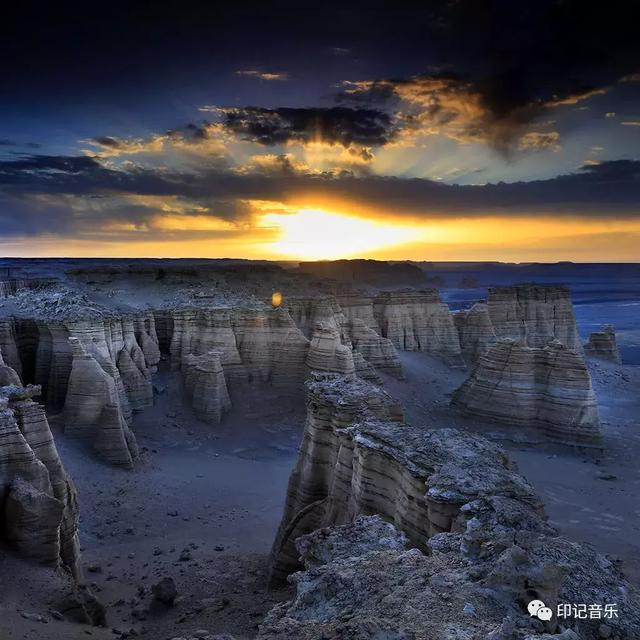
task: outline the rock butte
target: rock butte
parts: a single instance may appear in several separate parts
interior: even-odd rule
[[[453,395],[451,405],[472,416],[492,422],[502,423],[514,428],[526,427],[538,430],[550,440],[563,444],[581,446],[601,446],[600,425],[597,404],[588,370],[582,356],[555,340],[540,348],[528,347],[509,338],[500,340],[481,356],[471,375]]]
[[[462,352],[467,362],[472,364],[494,343],[500,338],[511,338],[531,347],[543,347],[553,340],[558,340],[568,348],[582,354],[583,350],[573,312],[570,290],[565,286],[524,284],[522,285],[493,287],[489,288],[487,302],[474,305],[470,310],[455,313],[455,324],[458,330]]]
[[[615,330],[612,325],[604,325],[600,331],[591,333],[587,342],[584,346],[585,355],[611,361],[619,364],[622,362],[616,339]]]

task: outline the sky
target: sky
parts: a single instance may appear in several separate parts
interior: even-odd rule
[[[635,261],[640,259],[640,42],[633,2],[441,0],[412,3],[285,2],[201,3],[189,2],[32,3],[27,0],[6,11],[0,41],[0,256],[227,257],[294,260],[362,257],[419,260],[588,261]]]

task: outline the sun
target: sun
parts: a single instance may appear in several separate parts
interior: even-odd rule
[[[409,242],[416,239],[416,229],[408,226],[403,226],[375,220],[366,219],[335,212],[312,208],[302,208],[292,213],[267,213],[262,217],[261,226],[272,228],[276,231],[277,239],[268,245],[274,255],[291,258],[313,260],[346,258],[360,256],[368,256],[374,251]]]

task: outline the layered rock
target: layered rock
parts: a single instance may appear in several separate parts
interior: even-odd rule
[[[366,380],[381,382],[378,371],[397,378],[403,378],[401,365],[395,348],[390,340],[381,336],[373,312],[373,298],[360,294],[345,294],[334,297],[314,298],[287,298],[287,308],[299,328],[308,336],[312,335],[314,327],[320,324],[334,328],[338,332],[341,343],[352,350],[356,374]]]
[[[583,640],[599,637],[635,638],[640,630],[640,594],[625,579],[616,564],[584,544],[563,539],[548,525],[540,500],[499,447],[479,436],[450,429],[424,430],[401,424],[393,401],[376,387],[337,376],[317,377],[310,382],[307,421],[298,461],[291,477],[284,516],[272,552],[272,581],[278,581],[304,563],[304,570],[289,576],[297,591],[292,600],[272,608],[259,628],[259,640],[329,640],[381,638],[447,640],[458,638],[497,640],[532,640],[536,638]],[[604,610],[606,604],[616,603],[619,616],[608,619],[605,632],[598,617],[557,618],[557,604],[592,603]],[[552,612],[550,620],[535,619],[526,607],[534,599],[541,599]]]
[[[527,284],[523,285],[494,287],[489,289],[487,304],[492,325],[498,338],[509,337],[522,342],[531,347],[543,347],[552,340],[557,339],[568,348],[582,353],[582,347],[575,320],[569,288],[564,286]]]
[[[20,375],[22,372],[22,367],[17,346],[17,341],[15,331],[15,323],[10,319],[0,319],[0,349],[2,352],[5,363],[13,369]]]
[[[2,353],[2,349],[0,347],[0,387],[12,385],[21,386],[22,383],[18,374],[13,368],[7,365],[4,361]]]
[[[75,577],[79,577],[78,506],[76,492],[61,463],[43,408],[32,399],[41,393],[40,387],[30,385],[26,387],[13,385],[0,387],[0,517],[2,536],[22,554],[50,566],[64,565]]]
[[[219,352],[227,383],[240,382],[267,382],[277,385],[301,385],[306,373],[305,361],[310,344],[285,309],[179,309],[172,312],[173,330],[170,346],[172,361],[179,366],[187,354],[202,355],[213,350]]]
[[[555,340],[543,348],[531,348],[506,337],[494,345],[480,357],[476,367],[467,380],[453,395],[451,405],[481,420],[502,423],[515,428],[530,428],[539,431],[549,440],[569,445],[583,446],[600,445],[601,439],[597,404],[587,367],[581,355]]]
[[[362,319],[354,319],[349,326],[349,332],[354,351],[359,355],[376,370],[399,379],[404,377],[401,364],[396,350],[390,339],[381,336],[374,330],[367,326]],[[365,379],[375,379],[364,372],[359,376]]]
[[[232,326],[240,356],[250,382],[267,382],[277,385],[301,385],[306,372],[306,360],[309,348],[309,342],[295,324],[286,310],[278,308],[267,310],[234,310],[232,317]]]
[[[611,361],[620,364],[622,362],[616,339],[615,330],[612,325],[604,325],[600,331],[591,333],[587,342],[584,346],[585,355]]]
[[[426,351],[440,356],[452,366],[464,367],[458,335],[452,316],[447,305],[442,302],[436,289],[419,291],[392,291],[379,294],[374,301],[373,308],[376,321],[382,335],[390,340],[399,349],[409,351]]]
[[[508,495],[517,497],[534,508],[541,509],[541,504],[529,485],[512,470],[512,466],[500,449],[479,437],[449,429],[425,431],[410,428],[401,423],[401,409],[385,392],[369,384],[335,375],[310,380],[307,419],[298,461],[291,476],[283,519],[272,550],[271,578],[274,583],[298,567],[294,539],[323,526],[351,521],[358,514],[378,513],[397,525],[407,536],[413,545],[424,549],[426,539],[439,532],[452,530],[462,505],[479,495]]]
[[[488,348],[498,340],[490,318],[488,306],[483,303],[477,303],[469,309],[457,312],[454,316],[454,320],[458,333],[462,354],[467,364],[475,364],[480,356],[487,351]]]
[[[150,312],[142,316],[134,317],[135,336],[138,344],[143,352],[147,369],[153,372],[156,370],[161,358],[161,355],[154,314]]]
[[[87,439],[102,458],[111,464],[131,468],[134,460],[139,456],[135,437],[129,427],[121,405],[121,397],[114,379],[91,354],[87,353],[80,339],[70,336],[69,341],[73,356],[72,368],[68,383],[68,390],[64,408],[65,434]]]
[[[184,384],[187,397],[194,410],[195,415],[201,420],[210,424],[219,425],[224,413],[230,409],[231,405],[219,352],[212,351],[199,357],[191,354],[185,356],[182,366]]]
[[[355,366],[352,350],[341,343],[338,328],[322,323],[318,323],[315,328],[309,348],[306,363],[310,370],[325,373],[340,373],[350,377],[355,376]]]
[[[341,332],[341,340],[345,337],[343,330],[347,323],[347,320],[339,303],[335,297],[312,297],[308,298],[300,297],[287,297],[285,301],[286,307],[294,322],[306,337],[310,339],[317,324],[324,324],[333,326]]]

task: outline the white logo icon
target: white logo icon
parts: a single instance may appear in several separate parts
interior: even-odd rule
[[[532,600],[527,607],[528,611],[532,617],[536,617],[543,621],[549,621],[552,617],[553,613],[551,609],[547,607],[543,601],[539,600]]]

